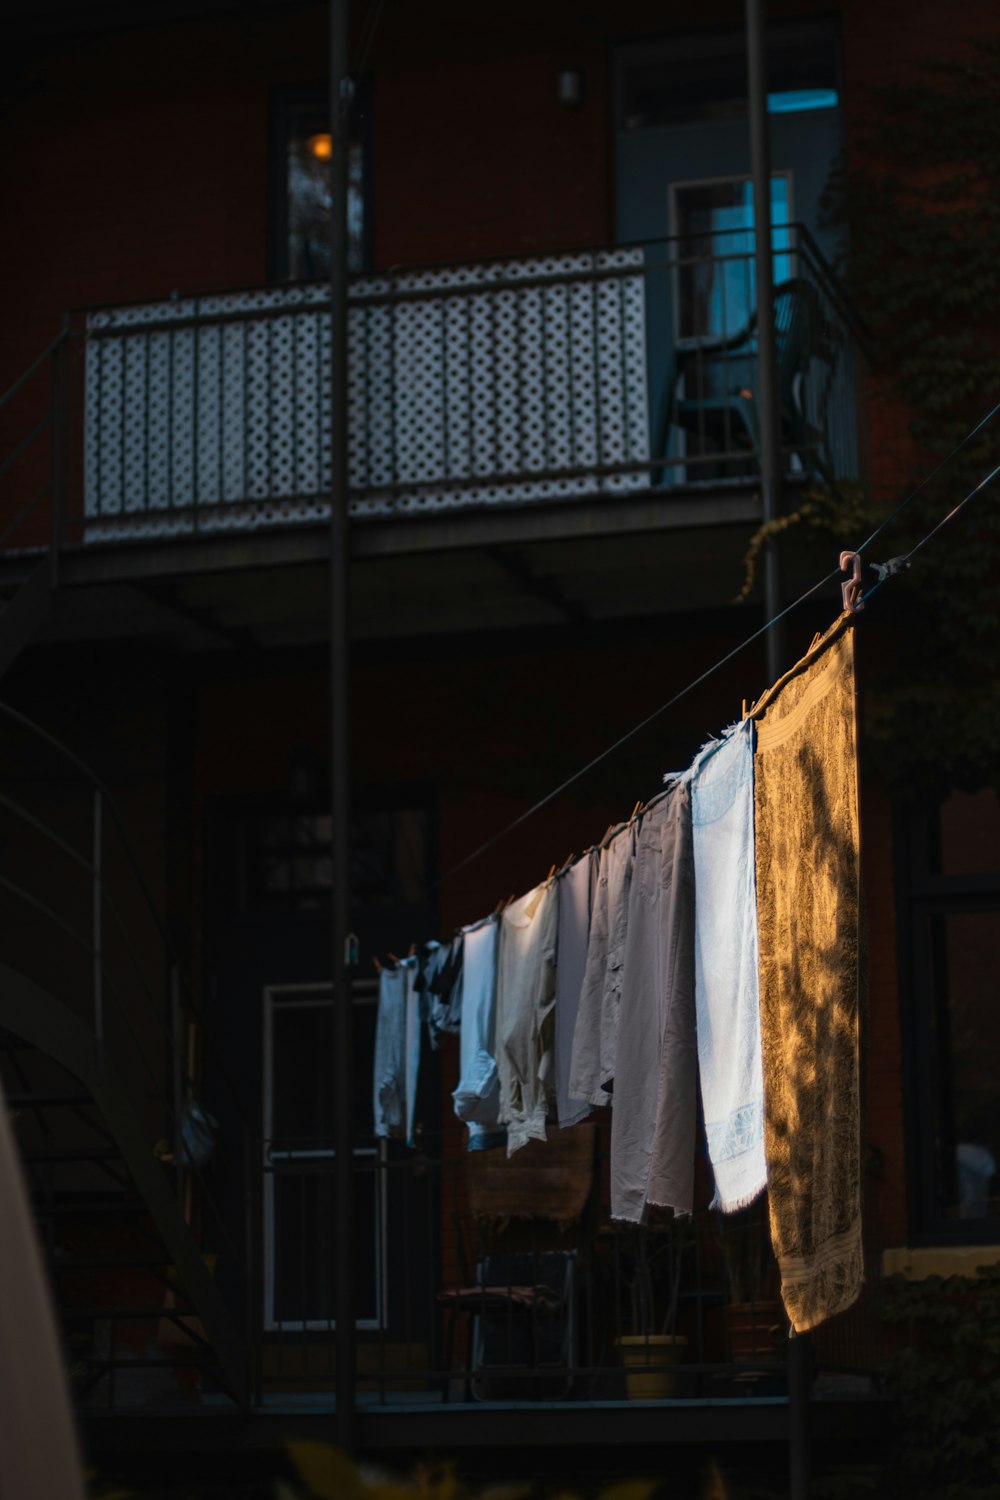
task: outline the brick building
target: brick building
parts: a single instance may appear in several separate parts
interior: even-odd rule
[[[3,475],[4,822],[6,1090],[18,1097],[94,1450],[122,1443],[120,1417],[181,1387],[224,1425],[234,1395],[257,1413],[328,1410],[332,1368],[329,1101],[315,1060],[329,1044],[328,382],[326,7],[310,3],[146,5],[22,6],[5,76],[4,390],[57,340],[0,411]],[[767,685],[763,645],[753,646],[457,877],[440,879],[476,847],[760,627],[759,590],[737,605],[747,547],[761,520],[754,364],[753,232],[741,7],[715,0],[696,17],[633,0],[484,9],[390,1],[353,17],[357,78],[350,159],[351,567],[354,924],[361,949],[357,995],[361,1421],[365,1447],[502,1444],[509,1432],[509,1394],[466,1404],[455,1382],[472,1331],[438,1294],[476,1273],[459,1132],[448,1107],[458,1060],[448,1048],[428,1062],[419,1114],[430,1161],[371,1142],[372,960],[475,919],[597,837]],[[929,815],[900,816],[892,788],[863,773],[863,857],[868,906],[867,1150],[868,1267],[940,1267],[941,1246],[989,1245],[1000,1232],[990,1153],[1000,1134],[983,1009],[996,946],[1000,861],[995,794],[958,793]],[[821,209],[829,173],[879,104],[878,87],[997,32],[993,8],[966,0],[956,8],[773,6],[768,37],[775,279],[784,331],[783,506],[850,482],[887,504],[914,469],[906,418],[833,273],[846,234]],[[696,1248],[706,1288],[683,1312],[700,1353],[680,1407],[623,1409],[610,1332],[580,1312],[573,1405],[523,1418],[538,1449],[583,1442],[601,1406],[600,1442],[649,1455],[665,1442],[782,1444],[788,1426],[781,1370],[735,1385],[716,1230]],[[844,1384],[874,1398],[879,1339],[869,1301],[814,1343],[817,1436],[861,1443],[858,1409],[833,1399]],[[175,1160],[186,1078],[220,1126],[203,1184]],[[833,566],[835,547],[791,532],[783,549],[788,600]],[[862,690],[877,694],[892,653],[890,605],[860,631]],[[788,665],[839,607],[833,583],[790,619]],[[588,1229],[569,1248],[608,1247],[598,1171]],[[959,1146],[983,1153],[976,1201],[963,1196]],[[168,1190],[184,1202],[186,1226],[169,1225]],[[100,1093],[105,1064],[123,1093]]]

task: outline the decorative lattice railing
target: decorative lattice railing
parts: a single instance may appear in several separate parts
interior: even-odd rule
[[[650,485],[644,251],[627,249],[366,277],[351,284],[349,318],[349,479],[352,509],[358,515],[531,502],[633,491]],[[87,318],[84,515],[87,541],[317,520],[328,513],[330,428],[328,291],[324,286],[296,286],[175,300],[91,313]]]

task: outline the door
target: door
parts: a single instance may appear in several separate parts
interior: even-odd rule
[[[207,1058],[209,1104],[221,1123],[218,1186],[228,1231],[216,1273],[232,1305],[249,1308],[266,1384],[278,1389],[331,1381],[334,1365],[336,1259],[344,1240],[335,1211],[334,1036],[330,973],[329,818],[323,811],[276,800],[227,801],[212,808],[208,861],[211,945],[208,986],[212,1032],[222,1053],[218,1068]],[[425,799],[404,790],[367,800],[352,829],[352,922],[370,978],[359,977],[353,987],[356,1324],[362,1370],[378,1350],[428,1350],[433,1330],[438,1215],[430,1181],[417,1170],[418,1155],[397,1143],[378,1143],[373,1136],[372,1086],[377,990],[371,956],[431,936],[436,928],[429,899],[431,815]],[[432,1059],[425,1054],[417,1117],[437,1129],[440,1101]]]
[[[649,399],[653,448],[663,456],[668,438],[666,415],[673,386],[675,341],[720,330],[735,331],[754,305],[754,287],[748,254],[752,217],[744,35],[735,32],[681,37],[625,46],[618,53],[616,74],[616,230],[619,243],[643,243],[647,268],[646,298]],[[768,70],[772,168],[772,226],[802,222],[829,261],[837,255],[840,231],[825,222],[822,197],[842,145],[837,34],[832,22],[786,22],[768,28]],[[691,255],[692,240],[701,253],[721,258],[724,246],[742,246],[728,271],[717,263],[699,273],[677,264]],[[775,280],[791,275],[787,237],[775,234]]]

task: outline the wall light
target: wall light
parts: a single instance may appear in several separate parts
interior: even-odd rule
[[[568,67],[559,70],[556,76],[556,100],[562,106],[568,108],[577,108],[583,103],[584,93],[584,77],[583,70],[578,67]]]
[[[307,149],[312,156],[319,160],[329,160],[332,155],[332,139],[330,133],[316,133],[307,138],[306,145]]]

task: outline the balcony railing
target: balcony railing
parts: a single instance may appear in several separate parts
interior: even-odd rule
[[[559,1225],[560,1202],[528,1219],[486,1213],[471,1184],[467,1156],[450,1136],[424,1135],[415,1151],[392,1145],[356,1152],[358,1402],[388,1408],[469,1403],[778,1398],[787,1395],[788,1325],[777,1296],[777,1275],[768,1244],[766,1201],[732,1218],[701,1210],[691,1219],[637,1227],[613,1225],[602,1202],[604,1130],[596,1130],[591,1191],[580,1194],[580,1218]],[[333,1154],[311,1143],[263,1142],[252,1305],[256,1308],[257,1402],[298,1391],[320,1402],[334,1390],[336,1330],[331,1301],[338,1240],[334,1225]],[[864,1301],[814,1337],[814,1373],[821,1389],[875,1394],[882,1347],[870,1290]]]
[[[759,466],[754,265],[744,234],[713,236],[710,252],[670,241],[589,252],[394,272],[352,279],[349,312],[349,484],[351,511],[358,519],[469,507],[517,506],[754,482]],[[70,321],[67,347],[54,349],[51,409],[24,387],[3,414],[9,470],[3,508],[8,518],[52,488],[63,542],[97,542],[308,523],[330,513],[329,300],[324,285],[294,285],[98,310]],[[849,309],[806,231],[789,225],[775,254],[781,442],[786,475],[831,485],[865,478],[862,402],[866,365]],[[37,528],[21,528],[11,545],[34,541]]]

